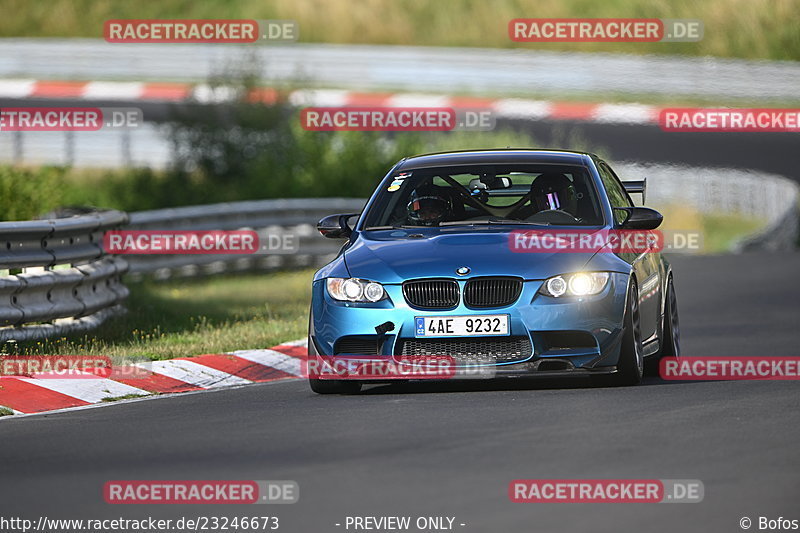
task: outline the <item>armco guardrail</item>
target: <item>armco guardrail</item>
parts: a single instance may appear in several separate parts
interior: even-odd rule
[[[341,242],[323,238],[315,229],[316,222],[324,216],[335,213],[360,212],[365,204],[365,199],[322,198],[318,199],[289,199],[250,201],[147,211],[131,213],[128,230],[227,230],[250,229],[258,232],[262,242],[268,242],[268,236],[292,235],[296,247],[293,251],[273,250],[269,253],[248,255],[128,255],[130,275],[135,279],[148,275],[158,279],[252,270],[264,270],[320,266],[330,260],[341,246]]]
[[[4,269],[0,274],[0,341],[33,339],[87,329],[96,326],[109,316],[122,309],[119,305],[129,294],[121,279],[127,268],[124,258],[104,255],[101,245],[103,234],[107,230],[119,228],[129,221],[126,213],[112,210],[56,219],[16,222],[0,222],[0,267]]]

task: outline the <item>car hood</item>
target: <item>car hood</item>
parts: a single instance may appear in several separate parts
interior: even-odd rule
[[[500,275],[521,277],[525,279],[545,279],[551,276],[582,269],[593,256],[593,252],[568,253],[560,252],[544,252],[530,253],[513,251],[509,243],[510,230],[490,227],[477,229],[449,228],[427,228],[420,230],[374,230],[361,233],[356,240],[344,253],[344,260],[351,276],[374,280],[384,283],[401,283],[408,279],[427,277],[457,277],[456,268],[467,267],[471,270],[466,277]]]

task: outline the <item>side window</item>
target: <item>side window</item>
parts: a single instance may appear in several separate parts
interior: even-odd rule
[[[607,164],[602,161],[598,163],[598,169],[610,202],[613,208],[631,207],[634,205],[631,201],[627,193],[619,180]],[[615,222],[619,224],[624,221],[626,216],[624,212],[616,211],[614,213]]]

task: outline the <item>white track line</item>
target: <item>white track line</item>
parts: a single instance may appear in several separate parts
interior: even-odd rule
[[[28,97],[33,91],[37,80],[29,79],[8,79],[4,80],[0,80],[0,97],[21,98]]]
[[[608,123],[648,124],[656,121],[658,113],[658,109],[652,106],[637,104],[599,104],[595,109],[591,116],[592,121]]]
[[[506,117],[524,119],[541,119],[549,117],[551,114],[553,105],[552,102],[520,99],[499,99],[494,104],[494,109],[499,116]]]
[[[289,96],[289,101],[292,105],[299,106],[336,107],[347,105],[350,91],[339,90],[318,89],[320,90],[295,90]]]
[[[388,98],[387,105],[391,107],[448,107],[450,102],[450,97],[443,95],[424,94],[412,93],[401,93]]]
[[[128,100],[132,99],[137,100],[141,98],[143,93],[144,84],[137,82],[90,82],[84,87],[82,98],[87,99]]]
[[[192,93],[194,99],[201,103],[224,103],[233,101],[238,97],[239,91],[233,87],[223,86],[213,87],[207,84],[199,84],[194,87]]]

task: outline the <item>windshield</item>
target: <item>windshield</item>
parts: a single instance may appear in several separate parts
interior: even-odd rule
[[[603,222],[596,191],[587,168],[580,166],[543,164],[506,165],[492,165],[437,167],[395,172],[390,181],[381,185],[382,189],[366,215],[364,229],[370,229],[409,226],[450,226],[480,224],[524,224],[554,226],[597,226]]]

